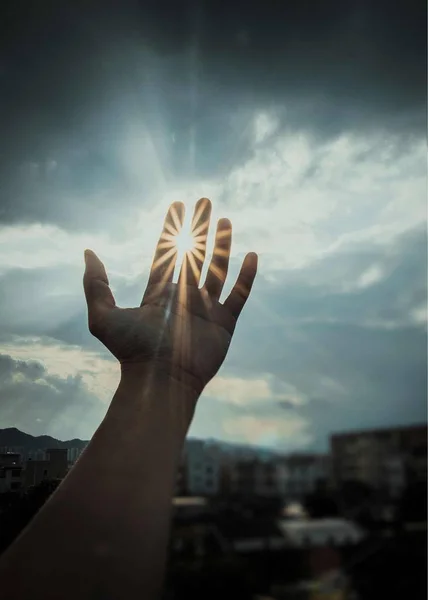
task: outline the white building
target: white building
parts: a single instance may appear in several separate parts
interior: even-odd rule
[[[323,546],[344,546],[357,544],[363,540],[365,536],[364,532],[358,525],[351,521],[340,518],[327,518],[329,519],[304,520],[279,520],[278,525],[286,540],[288,546],[299,548]]]
[[[188,440],[185,447],[184,454],[184,487],[187,494],[192,495],[207,496],[219,494],[220,488],[221,460],[221,450],[214,444],[200,440]]]

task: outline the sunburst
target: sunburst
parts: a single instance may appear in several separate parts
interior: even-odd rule
[[[157,248],[162,252],[153,265],[156,268],[162,267],[164,271],[170,273],[170,269],[164,264],[168,261],[173,269],[172,265],[174,257],[178,270],[185,263],[189,263],[191,268],[194,272],[195,276],[199,276],[198,269],[196,264],[195,257],[199,260],[203,260],[203,252],[205,247],[206,229],[206,224],[198,225],[202,213],[203,205],[194,216],[191,222],[186,221],[181,225],[179,217],[174,206],[171,210],[171,222],[165,224],[165,228]]]

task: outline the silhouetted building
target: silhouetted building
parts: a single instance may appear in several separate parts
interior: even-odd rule
[[[0,467],[12,466],[16,466],[22,464],[22,455],[16,452],[4,452],[0,454]]]
[[[67,473],[68,467],[67,448],[62,449],[50,449],[46,450],[46,460],[28,460],[25,465],[24,480],[24,484],[25,488],[39,484],[43,480],[63,479]]]
[[[281,460],[278,466],[278,473],[281,496],[290,501],[302,501],[309,494],[313,493],[319,485],[319,481],[328,481],[330,477],[330,472],[331,464],[329,455],[311,453],[303,453],[299,454],[293,454]]]
[[[23,469],[22,465],[9,464],[11,465],[0,466],[0,493],[15,491],[17,491],[21,489],[23,483],[22,472],[23,474]]]
[[[427,475],[427,425],[370,430],[365,430],[332,435],[330,440],[334,483],[338,488],[348,481],[359,481],[377,489],[381,489],[385,491],[392,497],[400,495],[405,486],[416,481],[426,481]]]

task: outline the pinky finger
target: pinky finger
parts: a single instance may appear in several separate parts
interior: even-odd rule
[[[237,280],[230,294],[223,304],[228,309],[235,319],[238,319],[251,291],[252,287],[257,271],[258,255],[252,252],[247,254],[244,260]]]

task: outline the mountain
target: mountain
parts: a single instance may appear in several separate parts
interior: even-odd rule
[[[47,435],[35,436],[25,433],[16,428],[6,428],[4,429],[0,429],[0,448],[10,447],[17,448],[22,448],[26,451],[53,448],[83,448],[87,445],[88,441],[77,439],[62,441]]]
[[[6,448],[22,449],[26,453],[30,451],[43,450],[50,448],[75,448],[84,449],[88,443],[87,440],[74,439],[66,441],[62,441],[47,435],[37,436],[33,436],[15,428],[0,429],[0,452]],[[260,447],[234,443],[224,442],[217,440],[212,439],[203,441],[216,445],[226,454],[232,454],[250,457],[257,457],[263,459],[273,458],[279,454],[275,451]],[[188,438],[185,442],[199,441],[195,438]]]

